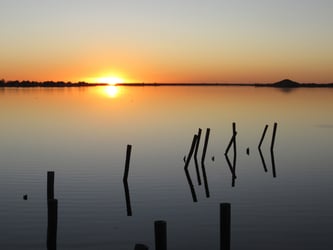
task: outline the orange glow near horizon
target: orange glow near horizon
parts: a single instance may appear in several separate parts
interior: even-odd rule
[[[106,84],[114,85],[118,83],[123,83],[124,81],[125,80],[121,78],[116,76],[104,76],[106,77],[102,77],[96,78],[96,83],[108,83]]]

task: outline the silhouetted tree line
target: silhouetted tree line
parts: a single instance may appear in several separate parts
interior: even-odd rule
[[[72,82],[54,81],[46,81],[42,82],[32,81],[26,81],[28,80],[20,81],[16,80],[12,81],[6,81],[3,79],[1,79],[0,82],[0,87],[76,87],[89,86],[106,85],[104,84],[90,84],[82,81],[73,83]]]

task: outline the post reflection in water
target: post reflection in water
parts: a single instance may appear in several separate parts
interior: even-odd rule
[[[193,201],[193,202],[197,202],[197,198],[193,183],[189,173],[188,169],[184,169],[187,181],[189,185]]]
[[[265,172],[269,172],[268,171],[265,161],[261,148],[258,148],[258,149],[260,156],[263,166]]]
[[[129,188],[127,180],[124,180],[123,182],[125,194],[126,203],[127,215],[128,216],[132,216],[132,210],[130,196]]]

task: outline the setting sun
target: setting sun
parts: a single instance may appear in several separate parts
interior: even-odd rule
[[[108,83],[106,84],[114,85],[118,83],[122,83],[125,81],[122,78],[113,76],[109,76],[111,77],[101,77],[96,79],[97,82],[100,83]]]

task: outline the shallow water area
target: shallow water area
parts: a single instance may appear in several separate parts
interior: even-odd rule
[[[55,196],[58,200],[58,218],[57,243],[58,249],[134,249],[135,243],[144,243],[154,250],[154,220],[165,220],[168,224],[168,249],[219,249],[219,203],[230,202],[232,211],[231,224],[231,249],[283,249],[324,250],[332,249],[333,217],[333,199],[331,194],[333,175],[333,116],[333,89],[295,89],[288,91],[272,88],[238,87],[108,87],[63,88],[0,88],[0,222],[0,249],[46,249],[47,228],[46,171],[55,171]],[[198,154],[200,163],[206,129],[211,128],[205,161],[209,198],[204,186],[201,165],[199,174],[203,183],[199,186],[194,161],[190,162],[189,173],[197,199],[194,203],[189,183],[184,171],[184,158],[189,152],[193,136],[201,127],[202,131]],[[236,181],[232,188],[232,176],[224,154],[232,135],[232,122],[236,123],[237,136]],[[132,144],[132,150],[128,180],[128,188],[133,216],[127,216],[125,193],[123,180],[127,144]],[[262,145],[262,158],[257,148],[266,123],[269,127]],[[270,150],[274,122],[277,126],[273,157]],[[233,164],[233,147],[228,154]],[[273,162],[276,169],[276,178],[273,177]],[[24,194],[28,194],[28,200],[23,199]]]

